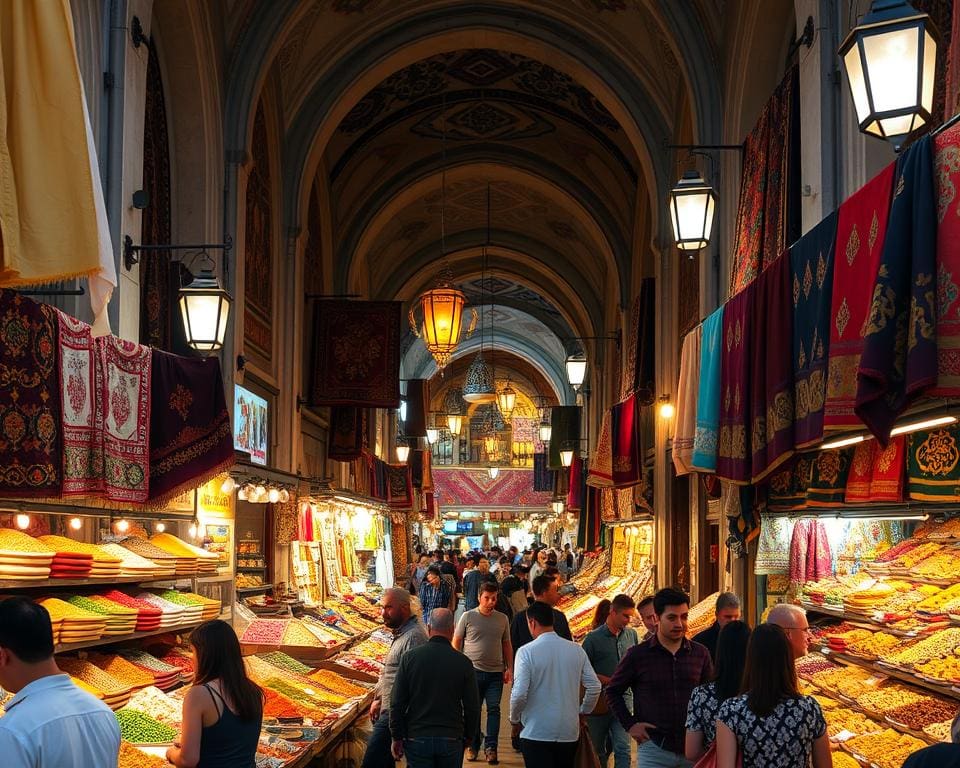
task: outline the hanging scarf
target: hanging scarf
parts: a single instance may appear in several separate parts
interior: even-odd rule
[[[719,477],[740,484],[748,483],[750,479],[751,460],[748,451],[750,440],[748,420],[750,411],[750,376],[752,340],[751,326],[755,294],[755,283],[751,283],[741,292],[727,302],[723,317],[723,334],[721,354],[721,398],[718,455],[716,471]]]
[[[103,407],[104,497],[115,502],[142,504],[148,500],[149,492],[150,436],[151,348],[110,336],[105,336],[95,339],[95,350],[104,373],[100,395]],[[190,395],[189,390],[185,389],[180,394]]]
[[[413,491],[411,474],[409,464],[386,465],[388,483],[387,492],[387,501],[392,508],[410,509],[413,504]]]
[[[586,489],[584,473],[584,464],[582,458],[575,453],[574,457],[568,472],[568,487],[566,501],[566,508],[572,511],[578,511],[582,509],[586,496]]]
[[[821,442],[823,435],[824,405],[826,389],[826,373],[830,339],[832,293],[837,216],[836,212],[832,212],[790,249],[791,281],[794,312],[792,354],[795,412],[795,448],[806,448]]]
[[[818,452],[812,462],[812,473],[807,493],[808,507],[838,507],[843,505],[845,497],[845,491],[852,458],[852,449],[843,449],[823,450]]]
[[[805,519],[795,522],[790,549],[790,582],[801,585],[808,581],[817,581],[833,576],[832,564],[833,560],[825,527],[821,520],[814,519]]]
[[[784,574],[789,573],[790,559],[790,548],[794,525],[794,521],[786,517],[761,515],[760,528],[754,572],[757,575]]]
[[[937,232],[936,249],[937,271],[937,317],[938,381],[930,395],[945,397],[960,397],[960,123],[935,136],[934,170],[937,188]],[[955,57],[960,62],[960,50]],[[960,11],[955,12],[960,18]]]
[[[845,492],[845,503],[864,503],[870,501],[870,489],[873,465],[878,444],[873,440],[867,440],[856,445],[854,449]]]
[[[906,442],[905,435],[893,438],[886,447],[878,449],[873,466],[870,489],[870,500],[876,502],[899,502],[903,500],[904,481],[906,468]]]
[[[721,306],[705,319],[702,326],[700,373],[696,411],[696,426],[692,459],[692,464],[695,469],[702,472],[712,472],[716,471],[720,402],[721,349],[722,345],[724,306]]]
[[[855,412],[882,444],[886,445],[895,420],[920,393],[937,382],[935,233],[936,225],[933,174],[933,141],[927,135],[909,147],[897,162],[895,185],[881,257],[864,335],[863,350],[858,370]]]
[[[96,355],[90,326],[57,310],[60,354],[61,400],[60,404],[63,428],[63,496],[95,495],[102,491],[104,474],[102,428],[103,417],[100,393],[102,388],[103,370]]]
[[[786,251],[766,268],[756,282],[754,310],[752,314],[752,364],[750,392],[751,480],[757,484],[792,455],[794,448],[794,414],[792,350],[784,341],[792,337],[793,312],[791,302],[790,259]]]
[[[611,425],[612,416],[611,411],[606,411],[602,418],[600,431],[596,448],[589,469],[587,480],[587,485],[594,487],[611,487],[613,483],[613,467]]]
[[[795,454],[794,459],[776,470],[770,475],[768,494],[768,509],[772,511],[787,512],[800,510],[806,507],[807,501],[806,497],[810,482],[813,462],[810,454]]]
[[[642,454],[639,425],[638,405],[636,395],[632,395],[612,408],[611,415],[613,486],[618,487],[626,487],[638,484],[641,480],[642,466]]]
[[[56,311],[9,290],[0,289],[0,492],[18,496],[59,496],[62,485],[61,412],[56,400],[59,384]]]
[[[877,275],[887,224],[895,163],[892,163],[842,204],[839,208],[831,308],[832,323],[831,328],[824,426],[827,430],[848,429],[862,426],[854,411],[857,372],[863,348],[863,334],[867,325],[873,282]]]
[[[361,455],[363,442],[363,409],[355,406],[332,406],[330,412],[330,428],[328,436],[328,459],[344,462],[353,461]]]
[[[912,500],[960,503],[960,427],[953,426],[921,432],[916,432],[909,435],[907,454],[907,464],[909,495]]]
[[[154,349],[151,358],[149,499],[151,506],[162,506],[170,499],[189,489],[199,486],[234,465],[234,454],[231,423],[218,358],[186,358]]]
[[[685,336],[681,352],[680,371],[677,393],[676,428],[674,432],[672,456],[677,475],[685,475],[693,471],[693,455],[697,418],[698,383],[700,371],[702,327],[696,327]]]

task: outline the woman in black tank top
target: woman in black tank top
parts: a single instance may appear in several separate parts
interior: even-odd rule
[[[255,768],[255,757],[262,721],[263,691],[247,677],[237,637],[229,625],[219,620],[202,623],[191,635],[196,661],[196,672],[193,686],[184,697],[181,738],[179,743],[167,750],[167,759],[178,768]]]

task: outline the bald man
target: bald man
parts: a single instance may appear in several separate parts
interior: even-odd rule
[[[437,608],[432,612],[429,642],[406,653],[402,658],[392,689],[390,707],[390,727],[392,738],[392,755],[397,761],[406,756],[408,768],[461,768],[465,744],[480,727],[480,709],[478,688],[473,666],[468,658],[454,649],[451,642],[454,632],[454,613],[447,608]]]
[[[402,658],[410,650],[426,643],[428,639],[425,628],[412,613],[410,595],[405,589],[392,588],[385,590],[381,600],[381,611],[385,626],[393,632],[393,638],[369,713],[373,727],[363,759],[362,768],[396,768],[391,750],[389,710],[393,685]]]
[[[805,609],[797,605],[785,603],[780,603],[771,608],[766,623],[778,625],[782,628],[787,636],[789,644],[795,660],[807,654],[810,637],[810,631]]]

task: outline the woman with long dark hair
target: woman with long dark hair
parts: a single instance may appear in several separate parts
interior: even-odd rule
[[[717,639],[714,679],[709,683],[699,686],[693,690],[687,709],[685,751],[686,759],[696,762],[704,755],[716,738],[716,717],[722,703],[739,694],[747,655],[747,648],[751,633],[749,626],[744,621],[731,621],[722,628]]]
[[[166,759],[178,768],[254,768],[256,751],[261,727],[264,696],[262,690],[247,677],[238,639],[232,628],[222,620],[210,620],[198,626],[191,635],[196,667],[194,682],[184,699],[180,742],[167,750]]]
[[[721,705],[717,717],[717,768],[735,768],[739,751],[744,768],[831,768],[832,762],[826,725],[820,706],[814,698],[800,694],[793,657],[786,633],[778,625],[764,624],[755,629],[750,638],[741,695],[729,699]]]
[[[610,599],[603,599],[596,606],[592,622],[591,630],[596,629],[602,625],[605,624],[610,612],[612,603]]]

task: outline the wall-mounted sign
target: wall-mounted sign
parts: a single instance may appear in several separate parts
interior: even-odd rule
[[[225,493],[221,490],[222,479],[218,477],[211,480],[198,489],[198,510],[212,517],[233,518],[231,502],[232,493]]]
[[[234,448],[249,453],[254,464],[267,465],[268,423],[268,404],[266,400],[239,385],[235,385],[234,412]]]

